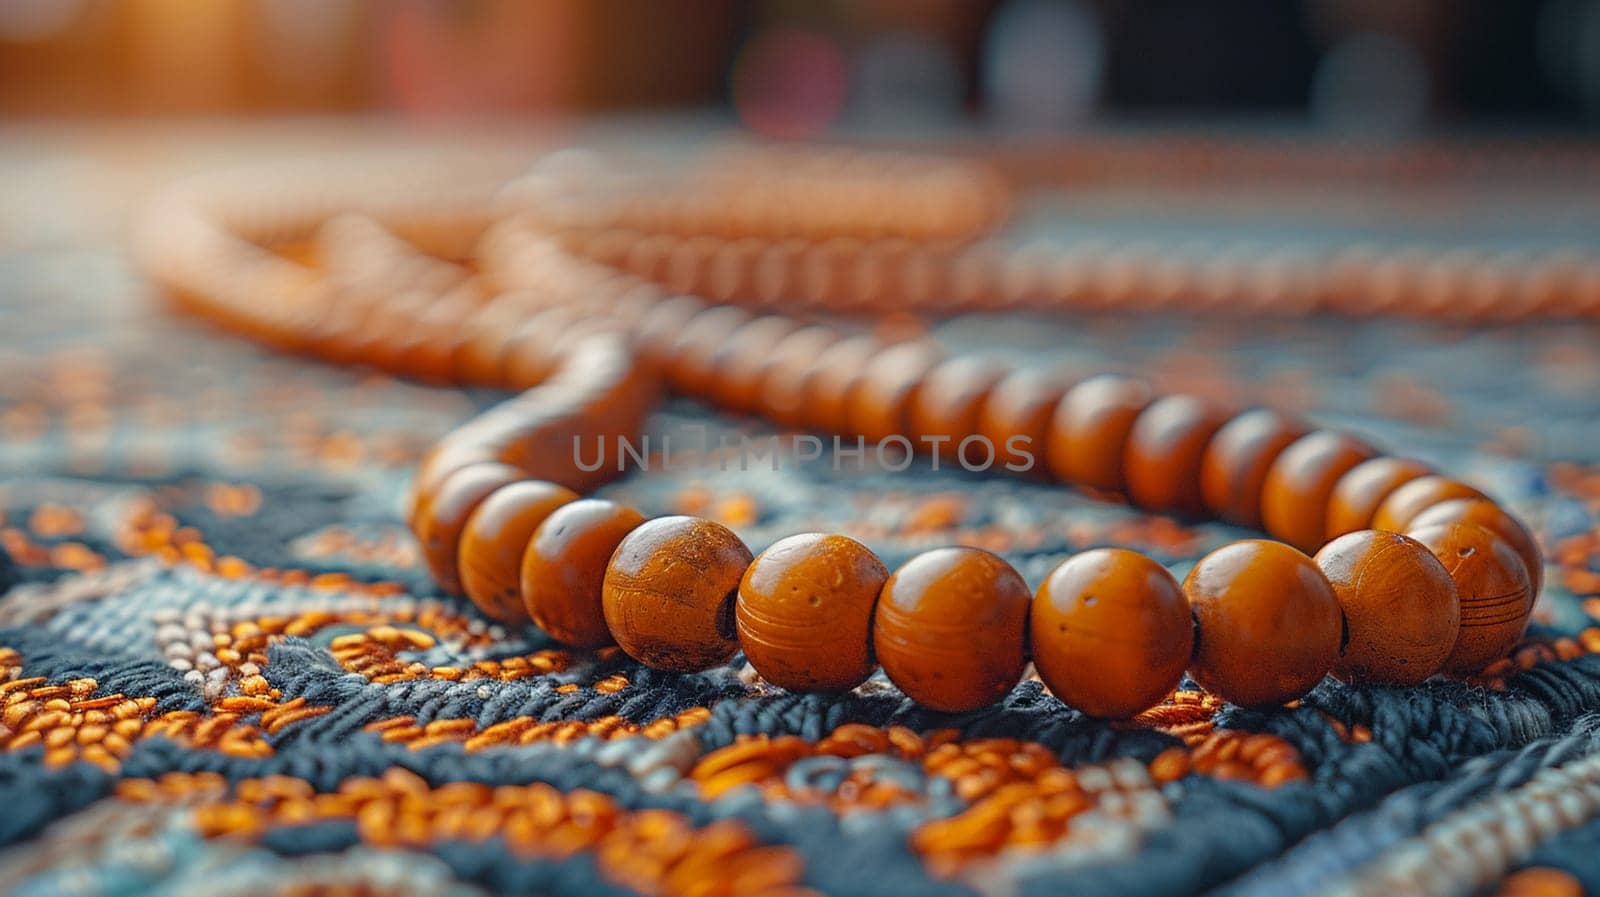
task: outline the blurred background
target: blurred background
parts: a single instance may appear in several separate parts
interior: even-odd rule
[[[0,114],[6,118],[394,114],[407,119],[518,116],[558,117],[641,109],[721,109],[758,133],[806,137],[842,129],[885,131],[949,126],[1060,132],[1098,121],[1139,121],[1197,117],[1296,122],[1346,131],[1401,135],[1424,129],[1474,130],[1514,126],[1549,132],[1591,131],[1600,120],[1600,0],[820,0],[0,0]]]

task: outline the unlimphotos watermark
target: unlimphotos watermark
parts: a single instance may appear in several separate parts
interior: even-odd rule
[[[917,454],[927,457],[934,471],[951,465],[975,473],[1000,469],[1012,472],[1032,471],[1036,461],[1029,435],[1013,435],[1000,444],[977,433],[957,440],[947,436],[892,436],[870,442],[863,437],[821,437],[809,434],[774,434],[757,437],[725,433],[713,436],[706,427],[686,426],[681,434],[648,434],[638,437],[572,436],[574,465],[589,473],[604,469],[644,471],[713,466],[723,470],[780,470],[790,467],[824,464],[839,472],[847,469],[899,471],[910,469]],[[697,432],[698,439],[686,435]]]

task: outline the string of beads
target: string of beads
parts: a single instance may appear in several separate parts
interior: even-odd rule
[[[744,151],[665,182],[604,172],[571,156],[503,186],[504,171],[476,164],[181,190],[156,207],[140,232],[140,260],[180,305],[277,347],[431,380],[525,390],[447,435],[418,467],[408,519],[437,583],[505,623],[535,623],[560,641],[588,649],[613,644],[646,666],[689,673],[727,662],[739,649],[769,683],[796,691],[844,692],[881,668],[906,695],[935,710],[959,712],[994,703],[1017,683],[1029,662],[1060,699],[1093,717],[1127,718],[1159,702],[1188,674],[1204,688],[1238,705],[1269,706],[1297,699],[1331,672],[1344,679],[1410,685],[1440,673],[1468,676],[1503,656],[1521,639],[1541,583],[1543,558],[1527,527],[1477,490],[1413,460],[1384,455],[1360,439],[1262,408],[1235,410],[1110,374],[1085,379],[946,354],[926,340],[876,338],[833,320],[761,312],[760,307],[798,296],[813,310],[881,315],[976,306],[1073,305],[1072,294],[1017,287],[1018,271],[972,243],[1003,220],[1008,195],[988,170],[964,162],[840,152]],[[968,546],[929,550],[890,572],[869,549],[844,535],[813,533],[784,538],[756,557],[730,529],[686,516],[650,519],[616,502],[580,497],[616,471],[579,464],[574,446],[637,434],[662,385],[736,413],[758,414],[779,423],[928,447],[951,459],[977,452],[1038,475],[1160,512],[1221,518],[1273,536],[1231,543],[1201,558],[1181,584],[1157,561],[1122,548],[1085,551],[1052,570],[1036,592],[1000,557]]]

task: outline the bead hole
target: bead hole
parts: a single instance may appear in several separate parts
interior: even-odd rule
[[[730,640],[737,639],[737,633],[735,619],[735,607],[738,590],[736,586],[724,596],[718,608],[716,625],[720,637]]]
[[[1459,558],[1466,558],[1472,556],[1475,552],[1475,548],[1471,546],[1465,546],[1460,548],[1459,548],[1457,553]]]

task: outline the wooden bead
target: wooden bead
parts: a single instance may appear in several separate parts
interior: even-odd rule
[[[1025,665],[1025,633],[1030,597],[1026,582],[1005,561],[983,550],[965,547],[947,547],[919,554],[900,567],[885,583],[874,616],[873,642],[878,659],[891,681],[918,704],[940,711],[963,712],[986,706],[1002,698],[1019,681]]]
[[[435,446],[423,457],[414,474],[408,494],[405,515],[408,527],[414,534],[420,534],[421,519],[433,497],[445,480],[463,468],[481,463],[500,463],[493,448],[482,446],[474,440],[447,438]]]
[[[1508,654],[1521,638],[1532,610],[1531,584],[1524,564],[1508,544],[1483,527],[1468,523],[1435,525],[1410,531],[1407,535],[1428,547],[1446,568],[1455,583],[1460,603],[1460,635],[1445,664],[1445,671],[1455,675],[1470,675]]]
[[[977,434],[979,413],[987,396],[1006,370],[995,362],[979,356],[962,356],[945,361],[932,369],[914,395],[907,411],[908,432],[919,452],[927,452],[948,463],[962,463],[972,468],[981,469],[994,466],[998,461],[1000,445],[992,442],[971,441],[964,452],[961,448],[962,441]]]
[[[1203,457],[1209,441],[1227,420],[1227,415],[1220,407],[1194,396],[1178,394],[1166,396],[1151,403],[1137,418],[1129,435],[1123,465],[1128,497],[1137,505],[1152,510],[1198,515],[1203,511],[1200,480]]]
[[[1383,456],[1364,461],[1340,478],[1329,498],[1326,534],[1330,538],[1365,529],[1372,525],[1374,516],[1379,506],[1394,490],[1408,482],[1432,473],[1432,468],[1422,462],[1410,459]]]
[[[647,519],[634,508],[599,499],[580,499],[555,509],[535,530],[522,557],[520,572],[521,594],[527,616],[546,633],[565,644],[589,650],[611,644],[613,639],[605,621],[602,605],[602,586],[610,558],[624,537]]]
[[[1075,378],[1065,371],[1049,368],[1031,367],[1018,370],[998,382],[987,395],[980,408],[976,430],[995,447],[997,469],[1039,478],[1048,476],[1045,458],[1052,414]]]
[[[795,331],[778,343],[762,371],[758,407],[761,413],[779,426],[797,428],[808,426],[810,409],[806,392],[807,374],[830,347],[844,339],[838,332],[829,327],[811,326]]]
[[[533,480],[525,480],[503,486],[484,499],[468,518],[460,542],[459,557],[460,581],[469,599],[488,616],[506,623],[521,624],[528,621],[521,596],[519,573],[524,553],[535,530],[552,511],[579,498],[575,492],[555,484]]]
[[[705,396],[715,373],[714,362],[719,348],[728,342],[735,332],[750,321],[750,315],[742,308],[724,305],[707,308],[688,321],[673,341],[665,371],[669,383],[682,394],[693,396]]]
[[[712,368],[715,374],[710,385],[713,390],[713,398],[727,410],[738,413],[749,413],[758,407],[768,365],[777,346],[799,327],[788,317],[766,316],[750,321],[734,333],[727,344],[718,349],[712,361]]]
[[[1485,499],[1485,495],[1478,490],[1461,482],[1438,475],[1427,475],[1412,480],[1398,487],[1381,502],[1373,516],[1371,528],[1399,532],[1408,532],[1411,523],[1422,511],[1445,501],[1458,498]]]
[[[1425,509],[1408,524],[1412,530],[1443,524],[1468,523],[1481,526],[1497,536],[1515,551],[1527,569],[1534,599],[1541,593],[1544,578],[1543,555],[1537,541],[1524,525],[1495,502],[1486,499],[1458,498],[1441,502]]]
[[[1311,558],[1281,542],[1246,539],[1220,548],[1201,558],[1183,582],[1197,625],[1195,655],[1189,673],[1205,690],[1241,706],[1273,706],[1298,698],[1318,684],[1337,662],[1344,627],[1336,593]]]
[[[1269,409],[1254,409],[1240,414],[1222,426],[1207,444],[1201,465],[1200,488],[1205,507],[1224,520],[1246,527],[1260,526],[1262,494],[1268,470],[1282,451],[1305,434],[1308,429],[1304,423]]]
[[[738,650],[732,610],[737,587],[753,556],[734,532],[713,521],[684,516],[669,516],[647,521],[624,537],[609,561],[602,585],[602,613],[612,636],[625,653],[647,666],[678,672],[695,672],[726,662]]]
[[[525,479],[525,474],[519,469],[505,463],[473,463],[447,475],[433,492],[419,500],[413,531],[420,542],[425,563],[437,584],[448,593],[461,594],[458,560],[461,536],[470,515],[484,499],[503,486]]]
[[[1333,587],[1346,621],[1346,642],[1334,674],[1345,681],[1416,685],[1441,670],[1456,642],[1461,623],[1459,599],[1452,577],[1427,546],[1397,533],[1363,530],[1342,535],[1319,550],[1314,561]]]
[[[483,306],[466,321],[467,338],[455,353],[452,362],[455,377],[460,383],[481,386],[501,386],[503,374],[502,361],[510,341],[516,319],[508,302],[496,301]]]
[[[1163,566],[1143,554],[1123,549],[1098,549],[1076,555],[1052,571],[1040,587],[1031,606],[1030,625],[1033,660],[1039,676],[1060,700],[1090,716],[1116,719],[1129,718],[1157,704],[1175,688],[1189,662],[1193,645],[1193,623],[1187,598],[1177,580]]]
[[[1084,381],[1066,392],[1052,417],[1047,453],[1050,469],[1061,481],[1088,488],[1119,493],[1124,487],[1124,450],[1135,420],[1153,398],[1150,388],[1143,383],[1114,375],[1103,375]]]
[[[1266,532],[1305,551],[1316,551],[1326,540],[1327,509],[1331,494],[1339,479],[1350,470],[1376,453],[1370,446],[1345,434],[1325,430],[1308,434],[1287,447],[1270,466],[1263,489],[1262,520]]]
[[[741,646],[753,668],[768,682],[791,691],[838,692],[854,689],[869,677],[875,667],[871,646],[871,626],[875,603],[889,573],[876,555],[859,543],[842,535],[808,533],[782,539],[757,556],[741,580],[735,608],[735,620]]]
[[[864,367],[861,375],[850,390],[846,408],[847,432],[862,435],[871,444],[895,436],[910,438],[907,414],[928,373],[942,358],[937,347],[925,342],[905,342],[887,348],[873,357]]]
[[[883,345],[871,337],[861,336],[839,340],[815,357],[802,375],[805,400],[805,424],[825,432],[844,433],[849,429],[847,409],[851,392],[873,357],[884,350]]]
[[[549,376],[559,361],[559,351],[571,334],[584,325],[574,309],[559,306],[541,310],[523,321],[505,340],[499,362],[499,379],[511,389],[524,390],[534,387]]]

